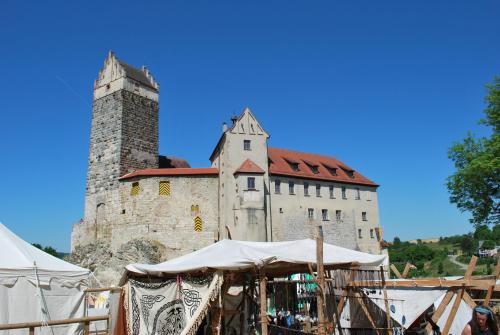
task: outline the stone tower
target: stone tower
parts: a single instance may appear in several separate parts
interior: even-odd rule
[[[120,215],[119,178],[128,173],[139,169],[152,168],[158,168],[158,104],[159,86],[145,67],[137,69],[117,59],[114,53],[110,51],[94,85],[93,110],[86,187],[84,222],[90,236],[96,239],[110,240],[114,216]]]

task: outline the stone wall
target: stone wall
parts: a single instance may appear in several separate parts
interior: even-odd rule
[[[322,225],[324,233],[325,242],[349,248],[377,254],[381,252],[375,229],[379,227],[378,208],[375,188],[340,183],[306,180],[294,178],[271,176],[271,206],[273,241],[277,241],[310,238],[314,238],[317,231],[317,226]],[[277,179],[281,182],[280,193],[276,193],[275,184]],[[289,181],[294,182],[294,194],[289,194]],[[304,182],[309,183],[309,195],[304,194]],[[322,212],[323,208],[328,211],[327,219],[323,221]],[[320,196],[316,196],[316,184],[320,184]],[[346,187],[346,198],[342,198],[342,187]],[[309,218],[308,208],[313,209],[313,217]],[[340,220],[336,217],[337,209],[341,211]],[[366,212],[366,221],[362,221],[362,212]],[[333,195],[330,196],[330,185],[334,186]],[[357,188],[359,188],[359,199],[357,199]],[[361,228],[361,239],[358,233]],[[374,235],[369,235],[371,230]]]
[[[217,204],[218,182],[217,176],[162,176],[160,177],[138,177],[127,180],[121,181],[118,189],[112,197],[111,193],[105,208],[105,221],[97,225],[85,222],[76,224],[73,229],[73,246],[94,242],[96,234],[96,227],[104,226],[109,227],[108,238],[112,250],[116,250],[124,243],[135,238],[144,238],[157,241],[164,245],[166,249],[166,258],[171,258],[197,250],[214,242],[218,232],[218,208]],[[159,188],[160,181],[170,182],[170,195],[160,195]],[[195,231],[195,217],[200,217],[202,224],[202,231]],[[132,195],[132,188],[134,183],[138,183],[139,191],[137,195]]]

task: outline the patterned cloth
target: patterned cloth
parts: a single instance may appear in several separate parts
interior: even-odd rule
[[[222,275],[215,273],[215,274],[202,277],[194,277],[184,278],[180,276],[175,279],[166,280],[162,282],[148,283],[130,279],[124,286],[125,295],[124,300],[128,335],[187,335],[194,334],[208,311],[209,303],[219,296],[222,283]]]

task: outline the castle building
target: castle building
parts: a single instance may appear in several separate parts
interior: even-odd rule
[[[182,159],[158,155],[158,107],[159,86],[146,68],[137,69],[119,60],[110,52],[95,83],[86,190],[84,219],[72,227],[72,248],[98,241],[107,241],[115,250],[127,241],[139,237],[155,240],[164,245],[169,259],[201,248],[223,238],[256,241],[281,241],[314,237],[317,225],[322,225],[326,242],[349,248],[377,254],[381,253],[382,231],[379,221],[377,193],[378,185],[344,163],[332,157],[268,147],[269,136],[248,107],[228,125],[224,124],[221,136],[210,157],[211,167],[192,168]]]

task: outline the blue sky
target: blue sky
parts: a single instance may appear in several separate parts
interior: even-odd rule
[[[195,167],[209,166],[208,158],[220,135],[222,123],[248,105],[271,136],[270,146],[334,155],[379,184],[380,219],[387,240],[432,237],[463,233],[471,229],[467,214],[462,214],[449,202],[444,180],[454,170],[447,156],[447,148],[470,130],[481,136],[488,131],[477,124],[484,107],[485,84],[500,73],[500,2],[486,1],[206,1],[130,2],[94,1],[71,2],[5,1],[0,12],[0,84],[1,112],[0,171],[2,190],[0,194],[0,221],[29,241],[53,246],[62,251],[69,251],[71,225],[82,217],[90,127],[93,82],[110,48],[121,59],[136,66],[147,65],[160,84],[160,153],[185,157]]]

